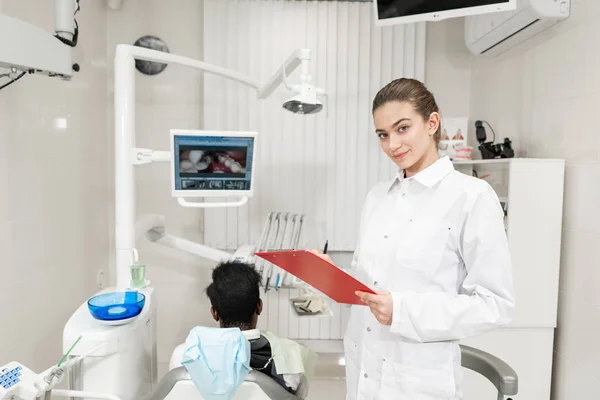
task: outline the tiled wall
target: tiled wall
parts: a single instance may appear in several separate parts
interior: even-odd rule
[[[500,139],[508,136],[514,139],[519,154],[530,157],[554,157],[567,159],[566,171],[558,329],[556,334],[553,388],[553,398],[557,400],[588,399],[600,399],[600,347],[596,344],[600,331],[600,257],[597,249],[600,242],[600,140],[597,118],[597,109],[600,104],[600,54],[596,48],[597,38],[600,34],[600,2],[593,0],[573,0],[571,18],[500,58],[476,61],[473,65],[471,88],[471,117],[485,119],[493,125]]]
[[[0,325],[0,364],[16,359],[37,371],[58,362],[62,354],[62,329],[72,312],[96,290],[96,277],[99,270],[108,268],[108,196],[107,163],[109,150],[106,135],[107,114],[106,71],[106,41],[105,4],[93,1],[84,3],[78,17],[81,37],[74,56],[82,69],[70,83],[55,78],[27,75],[19,81],[0,91],[0,256],[0,306],[2,310]],[[54,28],[54,9],[52,1],[37,1],[3,0],[0,7],[3,13],[37,25],[51,33]]]

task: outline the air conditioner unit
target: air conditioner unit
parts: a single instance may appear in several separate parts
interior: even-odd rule
[[[517,0],[517,10],[465,17],[465,38],[466,44],[470,51],[477,55],[495,56],[500,54],[551,27],[560,21],[569,17],[570,13],[571,0]]]

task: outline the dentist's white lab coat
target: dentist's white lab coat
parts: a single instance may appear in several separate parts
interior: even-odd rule
[[[348,400],[462,400],[462,375],[459,339],[481,333],[508,323],[513,316],[514,298],[510,258],[503,222],[503,212],[496,194],[487,182],[455,171],[450,160],[446,156],[411,178],[404,178],[400,172],[394,181],[377,185],[369,192],[362,212],[359,244],[354,254],[351,273],[376,290],[390,290],[393,298],[393,318],[391,326],[380,325],[367,306],[353,306],[344,339]]]

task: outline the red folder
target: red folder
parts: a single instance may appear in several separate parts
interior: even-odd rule
[[[364,284],[356,279],[348,273],[313,252],[306,250],[291,250],[287,251],[257,252],[256,255],[284,270],[323,293],[338,303],[347,304],[365,305],[355,293],[355,291],[361,291],[374,294],[376,293]]]

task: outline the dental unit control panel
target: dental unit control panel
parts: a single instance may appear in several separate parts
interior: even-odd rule
[[[64,362],[69,354],[66,354],[58,365],[54,365],[41,373],[37,374],[25,366],[17,362],[12,362],[0,367],[0,400],[32,400],[47,399],[61,397],[112,400],[121,400],[120,397],[110,393],[94,392],[75,390],[63,390],[55,388],[62,380],[68,367],[80,361],[102,346],[100,346],[84,355],[76,357],[69,361]]]
[[[25,366],[16,362],[12,362],[5,365],[0,368],[0,400],[34,400],[40,395],[41,389],[44,385],[43,379]]]

